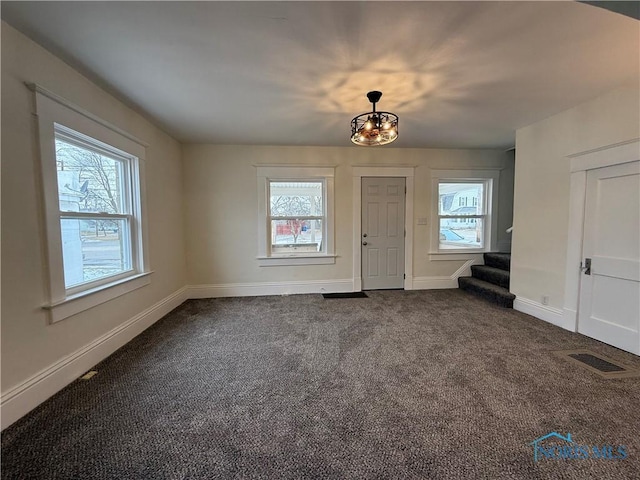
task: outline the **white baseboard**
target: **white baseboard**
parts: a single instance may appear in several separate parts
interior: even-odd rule
[[[564,307],[563,312],[563,321],[566,326],[564,327],[574,332],[577,332],[577,325],[578,315],[576,310]]]
[[[354,283],[353,279],[340,279],[338,280],[325,280],[303,281],[246,283],[228,284],[196,285],[188,286],[188,298],[207,298],[252,296],[277,295],[301,294],[318,293],[327,293],[350,292],[354,291]]]
[[[482,257],[474,257],[473,259],[469,259],[457,270],[449,276],[436,276],[414,277],[413,280],[413,290],[424,289],[447,289],[458,288],[458,278],[462,276],[471,276],[471,266],[482,262]]]
[[[550,307],[534,301],[521,297],[517,297],[514,301],[513,308],[518,311],[530,315],[547,322],[568,330],[574,331],[574,325],[567,321],[567,317],[565,317],[563,310],[554,307]]]
[[[80,349],[66,356],[20,384],[3,393],[0,402],[1,429],[4,429],[86,372],[105,358],[127,343],[165,315],[188,299],[187,294],[187,288],[183,287]]]
[[[416,290],[443,289],[447,289],[458,288],[457,278],[453,278],[449,276],[433,276],[429,277],[413,277],[413,289]]]

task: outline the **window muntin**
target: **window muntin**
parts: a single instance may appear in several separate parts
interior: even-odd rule
[[[491,180],[458,180],[439,180],[438,185],[438,250],[470,250],[484,249],[487,244],[488,195],[491,185]]]
[[[324,180],[280,181],[268,180],[268,207],[269,249],[271,256],[282,255],[302,255],[312,253],[326,253],[326,246],[324,241],[326,221],[325,208],[325,200],[326,192]]]
[[[68,294],[78,293],[137,273],[137,250],[132,186],[135,157],[127,155],[60,125],[56,125],[54,133],[60,232],[61,236],[64,286]]]

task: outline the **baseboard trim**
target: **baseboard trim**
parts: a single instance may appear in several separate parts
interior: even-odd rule
[[[194,299],[201,298],[235,297],[250,296],[281,295],[319,293],[331,293],[350,292],[354,291],[354,279],[340,279],[336,280],[324,280],[302,281],[244,283],[226,284],[192,285],[188,286],[188,298]]]
[[[457,270],[449,276],[436,276],[414,277],[413,280],[413,290],[426,289],[449,289],[458,288],[458,278],[462,276],[471,276],[471,266],[475,264],[480,264],[482,260],[482,257],[469,259]]]
[[[432,276],[428,277],[413,277],[413,289],[416,290],[444,289],[449,289],[458,288],[457,278],[453,278],[449,276]]]
[[[563,312],[563,320],[566,326],[566,328],[574,332],[577,332],[577,320],[578,318],[576,310],[564,307]]]
[[[513,309],[532,316],[565,329],[572,331],[574,330],[573,325],[568,323],[563,310],[558,308],[550,307],[523,297],[518,297],[514,300]]]
[[[0,402],[1,427],[3,430],[76,379],[88,370],[131,340],[168,313],[188,299],[187,288],[183,287],[80,349],[66,356],[25,381],[3,393]]]

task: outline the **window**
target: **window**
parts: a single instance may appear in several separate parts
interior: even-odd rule
[[[284,253],[289,254],[296,254],[307,252],[319,253],[324,252],[323,237],[323,229],[325,224],[324,205],[324,181],[291,182],[281,181],[269,181],[269,193],[271,249],[272,254]]]
[[[55,147],[60,225],[65,289],[70,293],[84,290],[135,272],[137,254],[134,209],[132,203],[132,170],[135,158],[101,145],[98,141],[82,136],[58,124],[55,128]]]
[[[499,171],[432,171],[435,210],[434,208],[432,235],[432,253],[456,253],[488,251],[492,249],[492,241],[495,237],[495,222],[492,221],[496,213],[494,208],[497,204],[497,185],[499,177]]]
[[[258,261],[261,266],[334,263],[333,244],[333,213],[332,209],[333,183],[333,167],[258,167],[258,177],[259,199],[264,199],[259,206],[259,230]]]
[[[484,248],[485,244],[484,229],[487,217],[485,208],[486,202],[484,193],[487,189],[487,183],[491,180],[462,182],[441,180],[438,186],[439,209],[438,213],[439,223],[439,249],[473,249]],[[455,198],[459,198],[458,207],[454,207],[455,202],[450,201]],[[467,206],[469,197],[475,206]]]
[[[45,220],[47,257],[49,262],[49,302],[43,307],[50,312],[50,321],[56,322],[150,283],[144,247],[143,198],[143,165],[145,145],[137,139],[41,87],[32,85],[36,98]]]

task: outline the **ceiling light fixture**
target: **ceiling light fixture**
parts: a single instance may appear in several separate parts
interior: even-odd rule
[[[398,136],[398,116],[389,112],[376,112],[376,104],[382,96],[382,92],[378,91],[371,91],[367,93],[367,97],[373,105],[371,112],[361,114],[353,118],[351,122],[351,140],[354,144],[362,146],[377,146],[389,144],[396,140]]]

